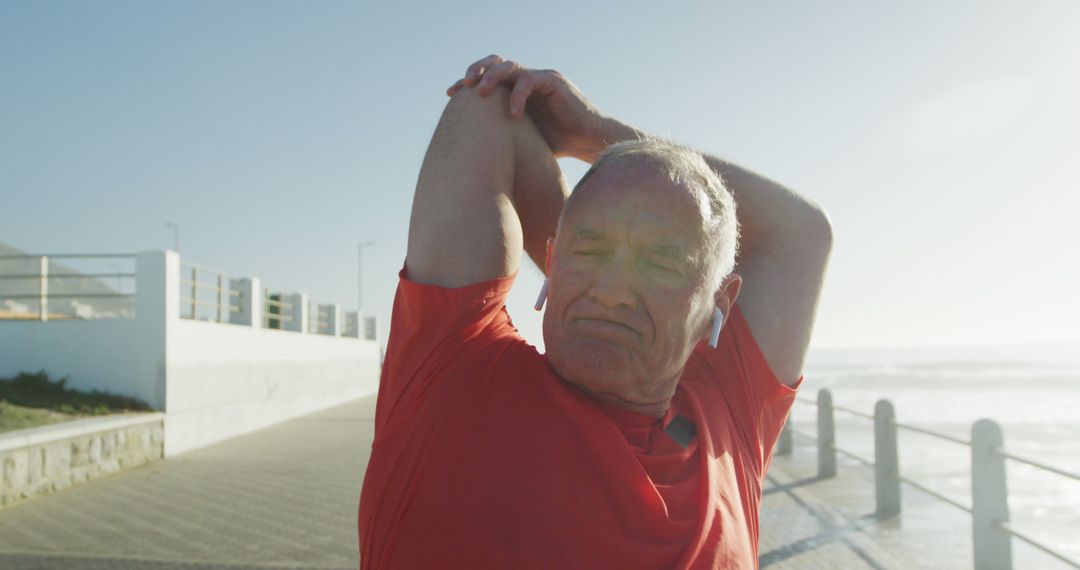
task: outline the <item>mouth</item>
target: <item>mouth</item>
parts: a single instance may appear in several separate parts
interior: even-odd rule
[[[620,322],[602,318],[589,318],[578,318],[572,319],[575,325],[584,332],[594,334],[601,336],[616,336],[621,337],[632,336],[639,339],[642,335],[637,329],[627,324]]]

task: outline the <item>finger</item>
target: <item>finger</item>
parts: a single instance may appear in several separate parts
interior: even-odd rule
[[[447,95],[452,97],[456,93],[465,86],[465,79],[461,79],[456,81],[452,86],[447,89]]]
[[[483,77],[477,86],[478,92],[481,96],[487,95],[494,91],[495,87],[503,82],[512,83],[515,72],[520,69],[516,63],[511,61],[504,61],[493,66],[485,72]]]
[[[545,69],[546,70],[531,70],[531,74],[533,82],[533,92],[540,94],[547,94],[558,87],[559,82],[567,83],[565,79],[558,71]]]
[[[520,117],[523,113],[527,99],[533,93],[534,81],[530,74],[522,73],[517,79],[513,87],[510,98],[510,112],[512,117]]]
[[[485,73],[491,67],[504,61],[499,55],[492,54],[474,63],[467,68],[466,74],[464,80],[466,85],[471,87],[477,83]]]

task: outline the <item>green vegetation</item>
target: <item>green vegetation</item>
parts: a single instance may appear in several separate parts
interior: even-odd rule
[[[0,400],[0,433],[67,421],[81,417],[59,413],[53,411],[19,406]]]
[[[52,381],[43,370],[36,373],[21,372],[14,378],[0,380],[0,432],[27,428],[89,416],[134,411],[151,411],[150,407],[139,400],[98,391],[84,392],[66,388],[67,377]]]

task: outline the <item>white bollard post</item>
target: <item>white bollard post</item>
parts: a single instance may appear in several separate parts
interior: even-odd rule
[[[874,419],[875,447],[875,472],[877,517],[886,518],[898,515],[901,511],[901,484],[899,476],[898,442],[894,408],[890,400],[879,400],[875,407]]]
[[[974,566],[975,570],[1008,570],[1012,569],[1011,536],[998,524],[1010,520],[1006,481],[1005,458],[993,451],[1003,447],[1003,436],[1001,428],[993,420],[981,419],[972,426],[972,495]]]
[[[836,465],[835,428],[833,404],[831,393],[828,389],[820,389],[818,395],[817,403],[818,461],[818,476],[822,478],[835,477],[837,469]]]

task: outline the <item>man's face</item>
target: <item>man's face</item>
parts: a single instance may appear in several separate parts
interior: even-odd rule
[[[549,256],[550,287],[543,328],[548,360],[561,377],[605,402],[628,409],[651,409],[668,403],[691,351],[705,333],[712,314],[717,283],[713,283],[705,223],[708,207],[697,192],[678,186],[650,165],[619,163],[603,166],[588,179],[567,211]]]

